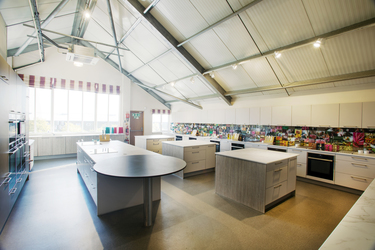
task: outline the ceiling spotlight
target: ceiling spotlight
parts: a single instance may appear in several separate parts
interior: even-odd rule
[[[191,77],[190,82],[193,84],[195,82],[194,77]]]
[[[89,11],[87,10],[84,11],[84,15],[86,18],[90,18],[90,16],[91,16]]]
[[[322,39],[319,39],[313,44],[315,48],[319,48],[320,47],[322,43]]]
[[[175,83],[176,82],[172,82],[170,83],[173,88],[175,84]]]
[[[215,78],[214,72],[210,72],[209,75],[212,77],[210,78]]]
[[[234,64],[233,66],[232,64],[232,68],[235,70],[238,66],[238,64]]]
[[[276,51],[274,52],[275,58],[280,58],[281,57],[281,53]]]
[[[82,67],[83,65],[83,63],[79,62],[74,62],[74,66],[78,67]]]

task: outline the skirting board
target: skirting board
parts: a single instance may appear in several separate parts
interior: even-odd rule
[[[364,192],[363,191],[350,188],[337,185],[323,182],[318,181],[301,177],[297,176],[297,180],[309,183],[326,187],[342,191],[358,195],[360,195]]]
[[[34,159],[35,161],[40,160],[57,159],[62,158],[68,158],[77,157],[77,154],[75,153],[73,154],[69,154],[57,155],[41,156],[34,156]]]

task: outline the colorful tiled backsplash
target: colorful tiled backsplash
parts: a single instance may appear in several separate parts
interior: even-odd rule
[[[306,146],[312,148],[317,148],[329,151],[339,151],[346,150],[350,151],[364,148],[375,151],[370,145],[375,145],[375,129],[340,128],[306,127],[280,126],[241,125],[227,124],[203,124],[181,123],[171,123],[171,131],[178,134],[190,134],[196,130],[199,136],[207,136],[231,139],[236,138],[240,133],[244,141],[262,141],[271,137],[274,145],[292,146],[298,143],[302,146]]]

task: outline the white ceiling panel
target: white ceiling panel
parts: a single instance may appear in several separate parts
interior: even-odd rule
[[[193,45],[196,49],[209,63],[211,67],[219,66],[228,62],[235,61],[235,58],[225,45],[215,33],[214,31],[210,30],[194,39],[189,42]],[[220,53],[217,52],[220,51]]]
[[[165,82],[153,69],[148,66],[145,66],[143,67],[132,74],[142,82],[150,86],[164,84]]]
[[[111,45],[114,45],[114,41],[112,36],[111,35],[108,31],[103,29],[98,23],[93,20],[91,20],[88,25],[87,29],[84,36],[85,39],[99,42],[104,43]],[[93,44],[94,46],[96,45],[94,44]]]
[[[252,55],[259,54],[259,51],[251,37],[250,37],[246,28],[238,17],[234,17],[218,26],[214,28],[215,33],[219,36],[221,40],[235,57],[238,60]]]
[[[322,48],[322,52],[332,75],[338,75],[375,69],[375,51],[374,47],[375,41],[375,27],[372,27],[354,31],[326,40]]]
[[[315,48],[312,44],[295,49],[287,51],[282,52],[281,57],[276,59],[276,60],[280,67],[287,77],[290,82],[300,81],[304,80],[320,78],[330,76],[327,66],[321,52],[319,48]]]
[[[7,28],[8,37],[7,38],[7,45],[8,49],[17,48],[21,46],[28,38],[27,35],[31,35],[32,34],[34,30],[30,28],[22,26],[23,25],[15,25],[17,26],[12,26]],[[33,25],[32,21],[26,24]],[[31,43],[36,43],[36,42],[35,38],[34,41]]]
[[[374,1],[364,0],[354,0],[356,1],[348,0],[313,0],[315,1],[307,0],[302,0],[314,31],[316,35],[322,34],[356,23],[375,17],[375,5]]]
[[[283,95],[288,96],[287,92],[283,89],[279,90],[265,91],[262,92],[263,95]]]
[[[174,96],[182,99],[184,99],[186,98],[182,95],[181,94],[177,89],[169,85],[165,85],[164,87],[160,89],[159,87],[159,90],[161,91]],[[155,92],[159,94],[160,92]],[[173,99],[175,99],[174,97]]]
[[[175,87],[176,91],[177,90],[181,93],[182,93],[185,98],[190,98],[198,96],[192,89],[189,85],[184,83],[183,81],[180,81],[176,83],[174,87]],[[191,86],[191,83],[190,84]]]
[[[268,63],[266,59],[264,58],[257,58],[259,59],[252,60],[241,65],[246,71],[251,78],[253,80],[257,87],[262,87],[266,86],[279,85],[279,83],[276,77]]]
[[[29,7],[29,2],[24,0],[13,0],[11,1],[0,1],[0,10],[7,10],[7,11],[13,8]]]
[[[176,75],[176,79],[182,78],[189,75],[193,74],[194,72],[193,68],[184,61],[178,53],[172,50],[172,51],[168,53],[159,59],[157,60],[166,67]]]
[[[193,97],[209,95],[213,94],[212,90],[207,87],[201,80],[200,78],[195,77],[195,82],[193,83],[190,82],[190,79],[185,79],[181,81],[178,82],[179,89],[181,86],[181,91],[183,91],[185,90],[187,94],[186,94],[189,98]]]
[[[323,84],[311,85],[307,86],[297,87],[292,88],[288,88],[288,91],[298,92],[311,90],[315,90],[331,88],[335,87],[334,83],[325,83]]]
[[[170,82],[177,79],[178,77],[174,74],[175,73],[166,67],[166,66],[159,62],[159,60],[152,61],[149,65],[153,70],[157,72],[160,77],[166,82]]]
[[[267,59],[271,66],[274,72],[276,73],[277,77],[281,83],[281,84],[285,84],[289,83],[288,79],[286,75],[280,66],[278,59],[277,59],[273,56],[268,56]]]
[[[122,64],[123,68],[129,72],[131,72],[136,69],[140,67],[145,64],[139,59],[139,58],[135,56],[132,52],[128,51],[127,52],[121,53],[121,54],[125,55],[121,58],[122,60]]]
[[[210,64],[202,54],[190,43],[187,43],[182,46],[187,50],[189,54],[193,56],[203,68],[208,69],[212,67]]]
[[[226,1],[227,0],[204,0],[206,1],[198,0],[190,0],[190,1],[198,11],[201,14],[208,24],[207,26],[211,25],[231,14],[233,13],[230,7]]]
[[[185,38],[187,38],[202,30],[208,26],[208,24],[190,1],[182,0],[163,0],[158,3],[155,8],[155,11],[157,11],[164,15],[181,33]]]
[[[215,72],[215,78],[223,88],[227,91],[232,91],[250,88],[255,88],[257,87],[254,82],[242,66],[243,65],[239,65],[235,71],[232,67]]]
[[[26,6],[18,8],[13,8],[9,9],[5,8],[6,9],[1,8],[0,11],[3,18],[6,24],[6,25],[10,25],[15,24],[26,21],[31,21],[32,19],[30,7],[28,4]],[[9,1],[0,1],[1,2],[11,2]]]
[[[281,47],[285,45],[294,43],[314,36],[311,26],[301,1],[299,0],[264,0],[246,11],[247,14],[257,28],[259,32],[270,49]]]
[[[375,77],[370,77],[366,78],[357,79],[342,81],[338,82],[334,82],[334,86],[336,87],[351,86],[365,84],[373,84],[373,88],[375,88]]]

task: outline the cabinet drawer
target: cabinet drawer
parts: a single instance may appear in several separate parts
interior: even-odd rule
[[[296,175],[301,177],[305,177],[306,175],[306,164],[302,163],[297,163],[297,170]]]
[[[335,177],[335,184],[347,187],[364,191],[369,185],[373,180],[373,178],[369,178],[353,175],[342,173],[336,172]]]
[[[155,146],[160,146],[162,145],[162,141],[158,139],[156,140],[147,140],[147,148]]]
[[[369,158],[364,157],[354,156],[355,155],[348,156],[340,155],[336,155],[336,160],[345,161],[353,162],[364,163],[370,164],[375,166],[375,159],[373,158],[367,157]]]
[[[274,186],[270,187],[266,189],[266,205],[278,199],[287,194],[287,181],[283,182]]]
[[[270,171],[269,170],[266,174],[266,188],[268,188],[282,182],[287,180],[287,168],[286,166],[284,167]]]
[[[288,149],[288,153],[298,154],[297,158],[297,162],[299,163],[303,163],[306,164],[307,160],[307,151],[300,150],[296,149]]]
[[[367,177],[371,178],[375,178],[375,166],[370,164],[366,162],[361,162],[355,161],[357,162],[349,161],[343,161],[339,160],[341,161],[336,161],[336,171],[342,173]]]
[[[174,141],[176,139],[172,138],[168,138],[167,141]]]
[[[190,147],[186,147],[184,148],[184,152],[195,151],[199,151],[205,148],[203,147],[205,146],[192,146]]]
[[[280,161],[279,161],[269,164],[267,164],[267,170],[265,171],[269,172],[267,171],[272,171],[276,169],[281,169],[279,168],[287,167],[288,165],[288,159]]]
[[[204,160],[205,158],[205,150],[196,150],[192,151],[185,151],[184,154],[184,159],[187,163],[189,161],[193,161]]]
[[[205,160],[201,160],[199,161],[191,161],[187,162],[186,168],[183,170],[185,174],[186,173],[202,170],[205,169]]]

